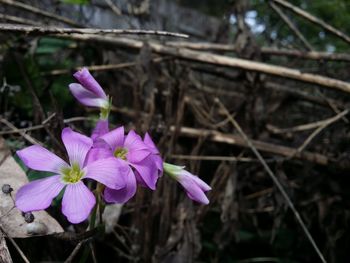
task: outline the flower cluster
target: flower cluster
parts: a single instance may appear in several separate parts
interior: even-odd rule
[[[96,203],[97,195],[101,195],[103,200],[107,203],[125,203],[135,195],[138,184],[155,191],[158,180],[164,173],[179,182],[187,192],[188,197],[195,201],[205,204],[210,202],[204,193],[212,189],[207,184],[181,167],[163,162],[160,153],[148,133],[142,137],[132,130],[126,133],[123,126],[109,131],[108,115],[110,111],[111,101],[104,91],[88,70],[84,68],[73,75],[80,83],[73,83],[69,85],[70,90],[75,98],[84,105],[99,108],[101,112],[100,118],[90,137],[84,135],[67,128],[63,129],[61,137],[67,152],[68,158],[68,163],[53,153],[39,145],[33,145],[17,152],[18,156],[28,168],[39,171],[51,172],[52,176],[30,182],[19,189],[16,195],[16,205],[22,212],[28,212],[45,209],[50,206],[52,200],[63,191],[62,206],[62,212],[71,223],[79,223],[87,219]],[[94,193],[85,185],[88,180],[93,180],[98,183]]]

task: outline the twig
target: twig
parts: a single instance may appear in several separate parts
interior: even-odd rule
[[[90,71],[101,71],[114,70],[132,67],[137,65],[137,63],[135,62],[127,62],[123,63],[116,64],[102,65],[98,65],[88,66],[84,68],[86,68]],[[68,74],[72,72],[72,70],[79,70],[83,68],[83,67],[76,67],[76,68],[69,70],[71,69],[59,69],[53,70],[49,72],[44,72],[43,75],[59,75]],[[157,57],[152,59],[153,64],[154,63],[158,63],[162,62],[166,60],[173,59],[170,57]]]
[[[0,225],[0,231],[8,238],[19,254],[25,263],[30,263],[30,262],[21,249],[18,245],[14,240],[14,239],[7,234],[2,228]]]
[[[18,133],[29,142],[33,144],[37,144],[42,145],[41,143],[29,135],[24,132],[20,130],[15,126],[11,123],[5,119],[1,118],[0,121],[1,122],[10,128],[13,132]]]
[[[253,140],[252,142],[257,149],[266,152],[283,156],[290,158],[291,157],[305,160],[321,165],[327,165],[329,162],[327,156],[318,153],[306,152],[302,152],[298,154],[294,155],[296,149],[284,146]],[[182,136],[195,137],[195,138],[205,136],[209,140],[216,142],[225,143],[242,147],[249,147],[245,141],[239,136],[231,134],[225,134],[214,130],[198,129],[187,127],[181,127],[179,131]],[[170,130],[172,133],[175,129],[174,126],[170,126]]]
[[[296,14],[308,20],[313,23],[322,27],[327,31],[337,36],[342,39],[348,43],[350,43],[350,37],[344,33],[339,30],[328,24],[322,20],[299,8],[284,0],[271,0],[278,4],[290,10]]]
[[[285,190],[282,185],[279,181],[262,156],[245,133],[240,126],[227,110],[227,109],[221,102],[217,97],[215,101],[221,108],[221,109],[225,111],[230,120],[232,124],[245,141],[254,154],[259,160],[263,166],[265,170],[269,175],[276,186],[279,190],[286,201],[289,207],[293,212],[296,219],[300,225],[306,236],[315,250],[322,262],[326,263],[326,261],[309,231],[299,213]]]
[[[64,233],[53,234],[52,236],[58,239],[68,241],[74,242],[78,242],[90,239],[97,235],[98,233],[102,231],[102,227],[100,226],[97,227],[92,229],[81,233],[63,232]]]
[[[8,131],[0,131],[0,135],[10,134],[21,133],[19,134],[23,133],[25,134],[26,132],[36,130],[41,129],[45,127],[43,122],[43,124],[41,124],[25,128],[17,129],[19,128],[14,129],[9,126],[12,130]],[[74,122],[87,120],[91,120],[91,118],[87,117],[72,117],[74,118],[64,119],[63,121],[65,124],[68,123]],[[0,122],[3,122],[1,121],[5,119],[0,119]],[[48,117],[47,119],[43,121],[48,121]]]
[[[303,35],[290,19],[286,16],[280,8],[273,3],[274,2],[269,1],[268,3],[272,8],[281,18],[291,30],[300,40],[306,48],[308,50],[313,50],[312,46],[311,45],[306,39]]]
[[[308,73],[304,73],[299,70],[287,68],[288,67],[277,66],[265,63],[230,57],[212,54],[204,52],[195,51],[183,48],[174,48],[153,42],[149,42],[149,45],[152,51],[163,54],[178,57],[187,60],[206,63],[210,64],[242,69],[251,71],[255,71],[280,77],[292,79],[305,82],[319,85],[333,89],[339,90],[350,93],[350,83],[343,81],[314,74]],[[126,38],[114,38],[103,36],[90,35],[74,34],[64,36],[64,37],[77,40],[86,41],[96,41],[130,48],[141,49],[143,45],[143,42],[138,40]]]
[[[120,9],[110,0],[105,0],[106,3],[117,16],[123,15],[122,14],[122,13]]]
[[[148,35],[152,35],[163,36],[184,38],[188,38],[189,36],[185,34],[163,31],[153,30],[131,29],[107,29],[85,28],[74,28],[52,27],[44,27],[24,25],[8,24],[0,23],[0,31],[7,32],[31,34],[39,35],[54,34],[82,34],[86,35],[103,34],[125,34]]]
[[[74,257],[76,256],[83,244],[87,242],[90,239],[87,239],[80,241],[73,250],[71,254],[69,256],[64,262],[65,263],[69,263],[73,262]]]
[[[8,236],[7,237],[15,248],[20,255],[24,262],[29,263],[31,262],[27,259],[27,258],[23,252],[17,244],[12,237]]]
[[[327,98],[328,99],[319,96],[313,95],[307,92],[287,86],[284,83],[283,85],[275,82],[271,82],[269,81],[264,84],[265,88],[280,92],[284,92],[294,97],[324,106],[330,107],[329,106],[329,102],[331,102],[339,107],[345,108],[343,104],[337,101]]]
[[[25,24],[29,25],[38,26],[42,24],[38,22],[37,22],[27,19],[15,16],[4,14],[0,13],[0,19],[16,23]]]
[[[174,154],[169,156],[171,158],[176,159],[195,160],[199,160],[216,161],[220,161],[239,162],[257,162],[257,160],[255,159],[242,157],[224,156],[202,156],[184,155],[178,155]]]
[[[51,13],[38,8],[31,5],[24,4],[24,3],[12,0],[0,0],[0,4],[1,3],[11,6],[39,15],[61,22],[62,22],[68,25],[79,27],[84,27],[82,26],[76,22],[68,18]]]
[[[336,115],[336,116],[322,120],[306,124],[295,126],[295,127],[280,129],[276,127],[270,125],[271,129],[270,129],[273,133],[278,134],[286,133],[291,132],[299,132],[317,128],[324,128],[329,125],[333,123],[348,114],[349,110],[344,110]]]
[[[346,61],[350,62],[350,55],[346,53],[335,53],[312,51],[303,51],[292,49],[279,49],[275,47],[261,47],[260,51],[263,55],[284,56],[300,58],[314,60],[325,60]],[[202,42],[172,41],[168,41],[164,44],[179,48],[186,48],[196,50],[205,51],[228,52],[237,52],[235,45],[229,44],[225,44]]]
[[[280,49],[268,47],[263,47],[262,46],[261,51],[262,54],[278,56],[285,56],[314,60],[326,60],[343,61],[350,62],[350,55],[346,53],[338,53],[320,52],[314,51],[304,52],[297,50],[284,49]]]
[[[297,150],[297,154],[298,153],[302,152],[313,139],[324,129],[331,124],[337,121],[342,118],[349,113],[349,110],[345,110],[335,116],[325,121],[311,134]]]

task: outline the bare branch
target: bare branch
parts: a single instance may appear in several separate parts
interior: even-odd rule
[[[278,4],[290,10],[296,14],[308,20],[313,23],[322,27],[327,31],[337,36],[345,41],[350,44],[350,37],[344,33],[339,30],[328,24],[322,20],[312,15],[298,7],[295,6],[288,2],[284,0],[271,0]]]
[[[311,45],[306,39],[303,35],[290,19],[285,15],[281,9],[272,2],[269,1],[269,4],[274,10],[281,18],[291,30],[300,40],[303,43],[307,50],[313,50],[313,49]]]
[[[16,32],[28,34],[42,35],[53,34],[88,34],[86,35],[95,34],[126,34],[147,35],[151,35],[164,36],[184,38],[188,38],[189,36],[185,34],[169,32],[165,31],[149,30],[135,29],[106,29],[84,28],[70,28],[50,27],[28,26],[24,25],[6,24],[0,24],[0,31],[7,32]]]
[[[175,48],[153,42],[149,42],[149,45],[152,51],[166,55],[170,55],[187,60],[235,68],[240,68],[246,70],[260,72],[284,78],[287,78],[318,85],[350,93],[350,83],[343,81],[315,74],[301,72],[300,70],[258,62],[225,56],[212,54],[181,48]],[[64,36],[64,37],[77,40],[86,41],[94,41],[132,48],[139,49],[143,46],[143,42],[138,40],[126,38],[115,38],[103,36],[75,34],[72,34]]]
[[[221,102],[217,97],[215,100],[219,105],[226,113],[230,120],[232,124],[249,147],[262,164],[265,170],[271,178],[274,183],[279,190],[286,201],[289,207],[293,212],[296,219],[310,242],[312,246],[323,263],[326,263],[326,261],[309,231],[306,226],[304,222],[284,188],[275,175],[262,156],[252,142],[245,133],[240,126],[236,121],[231,115],[227,109]]]
[[[123,15],[122,14],[122,13],[120,9],[110,0],[105,0],[106,3],[117,16]]]
[[[327,156],[318,153],[306,152],[302,152],[295,155],[296,149],[288,147],[260,141],[254,140],[252,142],[257,149],[265,152],[283,156],[289,158],[293,157],[294,158],[305,160],[321,165],[327,165],[329,162]],[[202,129],[198,129],[187,127],[181,127],[179,132],[182,136],[193,137],[205,137],[211,141],[229,144],[238,146],[243,147],[248,147],[247,143],[239,136],[231,134],[227,134],[219,132],[215,130]],[[174,126],[170,126],[170,130],[172,133],[175,129]]]
[[[76,22],[68,18],[51,13],[40,9],[31,5],[24,4],[24,3],[12,0],[0,0],[0,4],[1,3],[21,9],[39,15],[49,18],[56,21],[62,22],[68,25],[79,27],[84,27],[82,26]]]
[[[326,60],[345,61],[350,62],[350,55],[346,53],[333,53],[325,52],[309,51],[307,52],[298,50],[290,49],[279,49],[272,47],[262,47],[260,51],[263,55],[284,56],[293,57],[305,59],[316,60]],[[228,52],[236,52],[236,46],[228,44],[210,43],[204,42],[196,43],[192,42],[172,41],[168,41],[165,45],[176,47],[186,48],[196,50],[205,51]]]

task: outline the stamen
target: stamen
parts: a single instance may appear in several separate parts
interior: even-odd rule
[[[114,156],[117,158],[119,158],[123,160],[126,160],[126,156],[128,152],[129,151],[125,148],[120,147],[116,149],[114,153]]]
[[[73,164],[70,168],[66,168],[62,169],[62,176],[63,174],[62,180],[66,183],[75,183],[79,182],[82,177],[83,177],[84,173],[80,168],[78,164]]]

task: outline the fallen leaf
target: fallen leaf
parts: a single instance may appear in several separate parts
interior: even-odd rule
[[[47,235],[65,232],[58,222],[45,211],[32,212],[35,218],[34,222],[28,224],[25,221],[21,211],[14,206],[14,202],[16,193],[19,188],[28,182],[27,176],[11,155],[2,138],[0,138],[0,228],[9,236],[15,238],[24,238],[36,235]],[[13,188],[13,192],[10,194],[5,194],[1,189],[4,184],[8,184]]]

